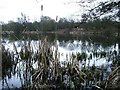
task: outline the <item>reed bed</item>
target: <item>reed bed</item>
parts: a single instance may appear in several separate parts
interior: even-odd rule
[[[60,57],[58,50],[58,47],[55,40],[54,46],[55,44],[55,48],[51,48],[52,46],[49,42],[48,44],[48,40],[47,36],[44,40],[40,41],[39,42],[39,46],[36,51],[34,51],[32,45],[31,47],[31,42],[30,40],[26,41],[24,41],[23,45],[21,48],[20,52],[17,51],[17,48],[15,44],[13,42],[14,50],[16,52],[12,53],[6,50],[5,49],[3,45],[2,48],[3,54],[2,52],[3,60],[3,76],[10,75],[6,72],[8,71],[14,73],[18,73],[18,77],[20,77],[21,85],[22,85],[20,89],[25,89],[23,88],[30,89],[51,89],[49,90],[58,89],[73,89],[78,90],[76,89],[85,90],[91,90],[95,89],[102,90],[106,88],[107,88],[109,80],[109,79],[115,72],[112,74],[109,73],[111,72],[108,72],[105,66],[95,66],[95,64],[92,65],[94,66],[89,66],[90,61],[87,66],[86,64],[86,60],[88,59],[92,59],[93,57],[97,57],[104,58],[109,57],[105,60],[112,60],[113,63],[112,64],[110,67],[113,71],[118,65],[119,67],[119,63],[120,62],[116,61],[118,54],[116,51],[107,53],[107,52],[102,51],[102,52],[93,51],[88,58],[87,54],[84,52],[75,54],[73,53],[70,58],[70,60],[66,60],[62,65],[59,59]],[[35,65],[36,67],[32,66]],[[85,61],[84,62],[84,63],[81,62]],[[119,69],[120,68],[116,69],[119,70]]]

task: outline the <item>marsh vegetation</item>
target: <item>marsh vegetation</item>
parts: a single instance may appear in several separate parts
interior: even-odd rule
[[[2,52],[2,74],[0,82],[2,85],[0,89],[5,90],[18,89],[22,90],[23,89],[30,89],[53,90],[57,89],[58,90],[66,89],[67,90],[105,90],[103,89],[109,90],[120,89],[120,21],[120,1],[114,0],[109,0],[111,1],[99,2],[97,6],[93,6],[88,12],[81,15],[81,20],[76,21],[72,19],[60,18],[58,19],[57,15],[55,20],[47,16],[43,16],[43,5],[41,5],[41,17],[39,21],[29,22],[29,20],[25,14],[21,13],[21,17],[18,18],[16,22],[14,21],[10,21],[7,23],[0,22],[2,23],[2,40],[1,38],[2,44],[0,49]],[[91,4],[98,0],[89,1],[91,0],[82,0],[79,2],[74,2],[84,7],[85,3]],[[111,15],[104,16],[109,13]]]
[[[101,89],[99,90],[110,88],[109,84],[108,83],[112,81],[112,80],[117,76],[113,77],[114,75],[110,73],[116,69],[119,70],[120,61],[118,60],[120,59],[119,52],[119,44],[116,42],[114,45],[113,43],[108,46],[108,45],[103,46],[100,42],[96,42],[83,40],[81,39],[83,41],[76,40],[70,41],[72,40],[67,41],[56,39],[52,42],[49,40],[49,36],[48,36],[41,40],[32,40],[29,38],[24,38],[20,40],[15,41],[13,40],[11,41],[5,38],[2,44],[2,74],[2,83],[3,89],[7,88],[9,89],[13,88],[20,89],[26,89],[24,88],[31,89],[52,89],[50,90],[57,89],[77,89],[86,90]],[[15,82],[9,80],[14,79],[18,84],[15,84]],[[118,87],[115,88],[119,88],[119,85]],[[116,73],[118,72],[113,72]]]

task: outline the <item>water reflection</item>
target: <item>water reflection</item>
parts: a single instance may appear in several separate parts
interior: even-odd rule
[[[91,57],[94,57],[90,59],[92,59],[90,62],[90,66],[93,65],[94,59],[96,61],[95,64],[97,66],[104,64],[105,64],[105,61],[107,64],[106,59],[107,58],[97,57],[93,56],[93,52],[95,52],[95,51],[99,53],[102,52],[107,52],[105,53],[110,52],[117,51],[118,54],[118,44],[113,45],[105,48],[100,45],[92,43],[87,42],[89,41],[81,42],[83,41],[74,40],[72,43],[71,41],[65,42],[59,42],[58,45],[59,46],[58,49],[61,55],[60,54],[60,59],[61,61],[65,61],[66,60],[65,56],[67,55],[71,56],[69,55],[72,55],[73,52],[75,54],[84,52],[87,53],[88,56],[87,57],[88,60],[91,54]]]
[[[87,35],[75,35],[65,34],[61,35],[63,34],[58,35],[53,34],[49,33],[51,34],[46,33],[48,34],[43,34],[42,37],[43,38],[47,36],[50,42],[53,42],[55,40],[56,36],[58,37],[57,38],[60,42],[64,41],[65,42],[72,41],[76,40],[84,42],[87,41],[90,43],[95,43],[99,45],[102,45],[104,47],[110,46],[116,43],[120,43],[120,38],[118,37],[114,37],[108,36],[110,37],[103,35],[91,35],[93,36],[89,35],[91,36]],[[28,35],[24,34],[16,35],[10,34],[12,35],[4,35],[3,33],[2,37],[5,38],[6,38],[13,41],[20,40],[22,40],[24,36],[24,40],[25,39],[28,39]],[[29,40],[36,40],[41,39],[40,35],[32,34],[31,34],[29,38],[31,39]]]
[[[72,40],[64,41],[66,40],[60,41],[62,40],[57,40],[58,49],[59,57],[61,64],[67,63],[67,61],[70,61],[73,54],[76,55],[81,54],[81,56],[81,57],[85,54],[87,55],[84,60],[78,60],[79,62],[79,67],[83,66],[81,65],[91,66],[95,65],[96,66],[106,66],[107,73],[111,71],[111,68],[109,67],[112,63],[113,62],[108,60],[113,57],[109,56],[112,55],[115,50],[117,55],[119,51],[118,49],[119,49],[118,43],[115,43],[109,46],[105,47],[98,43],[85,40]],[[22,67],[27,67],[23,65],[26,63],[22,61],[19,61],[19,63],[17,63],[15,72],[18,72],[14,74],[13,73],[10,79],[7,76],[6,79],[7,83],[4,83],[3,88],[6,87],[10,86],[9,87],[11,88],[16,87],[20,87],[26,82],[24,82],[20,79],[24,77],[22,73],[24,72],[21,70],[25,69]],[[23,40],[15,41],[11,41],[6,39],[5,38],[3,43],[2,43],[5,47],[5,49],[14,54],[16,54],[16,50],[15,50],[14,46],[15,44],[18,53],[20,53],[21,50],[24,45],[24,41]],[[37,49],[39,49],[39,41],[37,40],[32,40],[30,43],[30,46],[34,53],[37,53]],[[36,68],[37,66],[37,64],[31,61],[31,64],[33,64],[33,67]],[[53,43],[53,45],[51,47],[54,52],[56,48]],[[28,40],[26,44],[28,44],[29,43]],[[106,78],[106,75],[103,76]],[[15,57],[19,57],[19,54],[18,56]],[[83,53],[82,55],[81,53]]]

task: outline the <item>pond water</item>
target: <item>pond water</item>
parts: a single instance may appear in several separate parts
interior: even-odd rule
[[[83,52],[87,54],[86,60],[85,64],[91,66],[95,65],[96,66],[108,66],[107,69],[109,73],[111,70],[111,68],[109,67],[112,63],[112,61],[109,61],[109,57],[111,57],[107,55],[115,51],[116,51],[118,55],[119,51],[119,43],[118,39],[114,38],[111,39],[111,36],[110,38],[101,36],[97,36],[93,37],[89,36],[79,37],[81,36],[75,36],[68,35],[64,36],[58,36],[57,40],[57,44],[58,48],[59,58],[61,65],[66,62],[69,61],[70,61],[72,54],[78,55],[76,54],[80,53],[84,53]],[[19,62],[17,65],[16,72],[17,73],[13,74],[12,75],[9,79],[7,75],[6,78],[6,82],[5,80],[3,84],[1,79],[0,84],[2,84],[2,88],[0,88],[0,89],[4,88],[8,88],[22,87],[21,81],[20,79],[24,76],[19,77],[19,74],[22,73],[23,73],[23,71],[17,72],[18,68],[22,68],[23,62]],[[6,47],[4,48],[12,53],[16,52],[15,51],[13,43],[14,43],[17,48],[18,53],[19,53],[24,44],[24,40],[12,40],[9,38],[3,38],[2,41],[2,45]],[[31,41],[30,45],[34,52],[39,48],[39,40],[35,39],[31,39]],[[97,56],[99,57],[94,56],[93,52],[100,52],[98,53],[105,52],[106,54],[106,56]],[[53,35],[49,35],[48,38],[52,44],[53,40],[52,38],[54,38]],[[52,50],[55,51],[55,44],[51,45]],[[37,66],[37,64],[35,63],[33,63],[33,67],[36,68]],[[79,65],[80,68],[84,62],[83,60]]]

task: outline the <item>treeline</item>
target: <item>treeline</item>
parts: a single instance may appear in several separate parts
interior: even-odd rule
[[[75,22],[72,20],[68,21],[68,20],[64,18],[60,18],[58,22],[57,22],[53,19],[49,18],[51,17],[44,16],[44,18],[43,16],[40,22],[37,21],[33,22],[21,21],[23,22],[19,21],[18,22],[10,21],[6,24],[3,24],[2,27],[3,31],[11,31],[20,32],[25,30],[26,31],[40,31],[44,32],[49,31],[54,31],[60,29],[67,29],[65,28],[70,29],[71,29],[75,27]]]
[[[80,27],[84,28],[88,30],[90,29],[93,30],[109,30],[107,29],[111,30],[115,29],[113,30],[117,29],[116,30],[120,29],[120,22],[110,20],[110,19],[105,18],[103,19],[97,19],[92,21],[91,19],[91,21],[83,22],[80,24]]]
[[[9,23],[5,24],[2,25],[2,30],[5,31],[13,31],[19,33],[17,32],[30,31],[35,31],[46,32],[55,31],[59,30],[59,31],[63,29],[70,30],[72,30],[74,28],[82,28],[82,30],[93,31],[104,31],[106,30],[108,32],[112,32],[110,31],[115,32],[113,31],[118,32],[120,32],[120,22],[114,21],[111,20],[106,18],[102,19],[98,19],[84,22],[86,21],[82,20],[78,22],[76,22],[73,20],[68,20],[65,18],[60,18],[59,21],[56,22],[55,20],[50,18],[50,17],[45,16],[41,18],[41,21],[37,22],[39,21],[31,22],[27,22],[27,21],[23,19],[23,21],[18,20],[17,22],[11,21]]]

